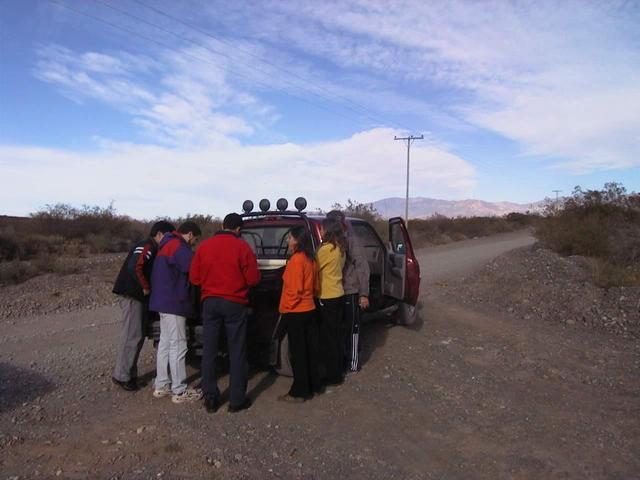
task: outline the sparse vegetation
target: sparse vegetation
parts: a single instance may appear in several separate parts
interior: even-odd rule
[[[531,226],[538,220],[538,215],[518,213],[511,213],[503,217],[463,217],[451,218],[438,214],[426,219],[410,219],[409,224],[409,229],[411,233],[412,242],[415,248],[448,243],[473,238],[514,231]],[[388,235],[388,223],[371,204],[365,204],[355,201],[349,200],[345,206],[337,203],[331,207],[344,211],[347,216],[365,219],[373,225],[384,240]]]
[[[75,273],[76,269],[69,259],[95,253],[114,253],[127,251],[131,244],[147,235],[153,221],[141,221],[117,213],[112,205],[105,207],[83,205],[80,209],[67,204],[45,205],[47,206],[27,217],[0,217],[0,284],[20,283],[40,274],[47,273],[57,273],[62,274]],[[220,220],[210,215],[189,214],[183,218],[171,220],[177,226],[183,221],[192,220],[200,224],[205,238],[221,227]]]
[[[540,221],[536,230],[536,236],[546,247],[562,255],[580,255],[588,258],[596,283],[603,287],[634,285],[640,285],[640,194],[633,193],[628,194],[623,186],[617,183],[607,183],[602,190],[583,190],[579,187],[575,188],[573,194],[559,205],[550,202],[545,217]]]

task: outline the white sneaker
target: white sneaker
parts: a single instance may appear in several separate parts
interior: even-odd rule
[[[166,397],[172,395],[171,387],[169,386],[165,386],[159,389],[154,389],[153,393],[153,397],[157,398],[161,398]]]
[[[180,394],[172,394],[172,402],[178,404],[188,402],[193,402],[201,400],[203,395],[201,389],[192,389],[188,388]]]

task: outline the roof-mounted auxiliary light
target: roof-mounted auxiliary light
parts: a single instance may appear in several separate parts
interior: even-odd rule
[[[296,208],[299,212],[302,212],[307,206],[307,202],[305,198],[303,197],[299,197],[295,200],[294,204]]]
[[[253,202],[250,200],[245,200],[242,205],[242,208],[245,213],[249,213],[253,210],[254,206]]]
[[[262,199],[259,203],[259,207],[262,212],[268,212],[270,208],[270,201],[267,199]]]
[[[285,198],[281,198],[277,200],[276,206],[278,210],[284,212],[288,207],[288,202]]]

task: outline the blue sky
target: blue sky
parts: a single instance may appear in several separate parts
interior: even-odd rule
[[[24,215],[50,203],[106,205],[113,201],[118,212],[145,218],[194,212],[221,215],[239,208],[244,199],[306,196],[312,209],[351,199],[365,202],[404,194],[406,149],[393,135],[424,134],[425,139],[412,146],[411,195],[450,199],[475,198],[529,203],[551,195],[555,188],[569,194],[573,187],[600,188],[606,181],[619,181],[632,191],[640,188],[640,2],[448,2],[396,1],[393,9],[384,1],[319,2],[291,1],[230,2],[126,0],[4,0],[0,5],[0,170],[4,182],[0,195],[0,214]]]

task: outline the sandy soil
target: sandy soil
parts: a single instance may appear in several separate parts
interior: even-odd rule
[[[559,323],[526,321],[518,316],[486,311],[456,300],[457,279],[509,249],[533,243],[526,233],[476,240],[419,252],[425,283],[421,293],[421,321],[411,328],[398,327],[383,318],[368,323],[364,331],[364,367],[344,384],[302,405],[282,404],[275,399],[288,388],[290,379],[255,371],[248,388],[255,404],[250,410],[232,416],[223,409],[210,416],[199,404],[181,405],[152,398],[149,386],[133,394],[118,389],[109,382],[119,324],[117,308],[110,306],[72,312],[4,319],[0,344],[0,478],[189,478],[520,479],[619,479],[638,478],[640,442],[640,349],[637,341],[597,330],[569,329]],[[139,366],[147,383],[153,376],[153,348],[146,344]],[[198,370],[190,369],[192,382],[197,383]]]

